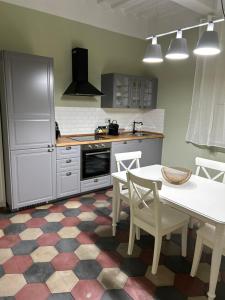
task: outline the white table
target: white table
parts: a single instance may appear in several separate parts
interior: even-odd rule
[[[211,269],[208,296],[208,300],[212,300],[216,297],[215,292],[221,260],[225,230],[225,184],[224,184],[194,175],[193,174],[188,182],[179,186],[170,184],[163,179],[161,172],[162,165],[154,165],[136,169],[132,169],[132,173],[143,178],[159,180],[163,182],[162,188],[159,192],[160,197],[173,207],[201,220],[215,225],[216,226],[215,239],[215,246],[212,253]],[[113,179],[113,219],[112,223],[114,237],[116,233],[116,224],[117,212],[120,195],[119,183],[127,184],[126,171],[112,173]]]

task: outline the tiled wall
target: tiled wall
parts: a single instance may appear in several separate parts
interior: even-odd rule
[[[142,128],[144,130],[163,133],[164,127],[164,110],[162,109],[147,110],[133,109],[108,109],[85,107],[56,107],[55,110],[56,117],[56,121],[58,121],[61,133],[63,134],[86,133],[92,133],[98,125],[105,125],[106,120],[117,120],[120,127],[127,130],[131,130],[131,126],[133,121],[142,121],[144,125]]]

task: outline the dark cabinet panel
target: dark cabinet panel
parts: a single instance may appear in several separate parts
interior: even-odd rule
[[[104,94],[102,97],[101,106],[104,108],[147,108],[152,109],[156,108],[157,100],[157,84],[158,80],[155,78],[152,79],[139,76],[135,76],[119,74],[114,74],[103,74],[101,78],[101,88]]]

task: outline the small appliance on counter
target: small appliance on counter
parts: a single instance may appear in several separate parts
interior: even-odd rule
[[[55,126],[56,138],[57,139],[62,136],[61,135],[59,128],[58,122],[55,122]]]
[[[107,126],[98,126],[95,130],[95,138],[97,139],[102,137],[107,134]]]
[[[109,122],[108,129],[108,134],[111,135],[115,135],[113,136],[119,135],[119,125],[118,125],[116,120],[113,120],[110,124]]]

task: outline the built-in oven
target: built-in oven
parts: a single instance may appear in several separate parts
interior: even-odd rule
[[[81,148],[81,180],[83,180],[101,176],[109,175],[110,173],[110,165],[111,147],[111,143],[100,143],[96,144],[92,144],[84,145]]]

